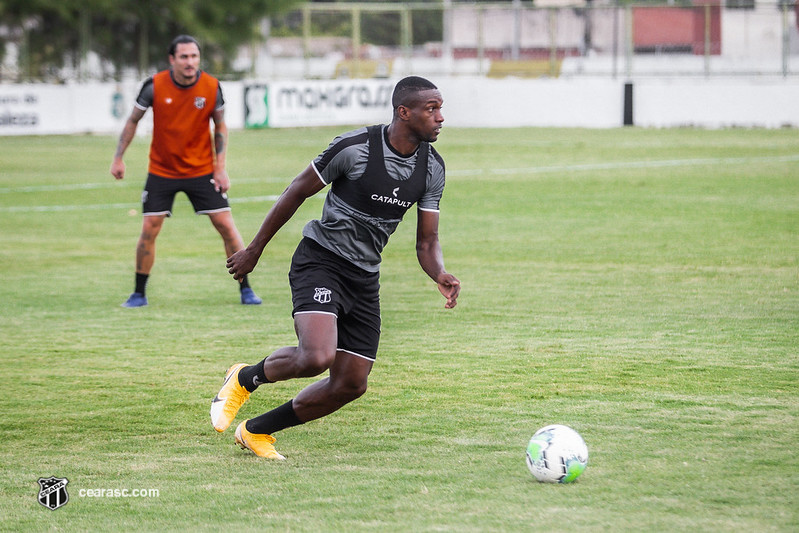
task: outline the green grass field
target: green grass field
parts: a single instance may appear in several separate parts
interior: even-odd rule
[[[119,308],[133,288],[133,251],[140,228],[139,198],[146,167],[148,137],[138,138],[127,153],[128,178],[118,183],[107,173],[117,138],[92,136],[5,138],[0,139],[0,336],[1,429],[0,530],[15,531],[523,531],[798,531],[799,517],[799,133],[795,130],[627,130],[522,129],[445,130],[436,146],[448,164],[448,183],[442,205],[441,234],[448,269],[463,281],[459,306],[451,311],[414,261],[415,216],[409,215],[386,249],[383,271],[383,339],[366,396],[327,418],[276,434],[285,463],[265,462],[234,446],[232,432],[214,433],[207,410],[231,362],[255,363],[275,348],[294,343],[286,270],[304,222],[320,213],[322,199],[312,198],[274,240],[250,280],[265,304],[255,309],[238,304],[236,285],[225,270],[222,243],[205,218],[196,217],[182,196],[158,241],[158,256],[148,289],[150,307],[133,310]],[[271,200],[342,128],[232,132],[229,160],[234,215],[246,242],[255,234]],[[574,485],[537,484],[524,466],[524,448],[535,429],[551,423],[569,424],[584,436],[590,451],[589,467]],[[289,400],[309,379],[261,387],[239,414],[242,420]],[[37,503],[38,477],[68,477],[70,502],[54,512]],[[81,497],[88,489],[158,489],[157,498]]]

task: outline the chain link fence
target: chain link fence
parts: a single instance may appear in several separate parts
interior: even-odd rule
[[[733,0],[724,4],[710,0],[700,5],[656,5],[650,4],[596,5],[592,2],[580,7],[535,7],[529,3],[484,3],[310,4],[263,25],[264,44],[250,49],[242,61],[249,62],[250,75],[270,79],[293,78],[390,77],[410,74],[539,77],[595,76],[621,78],[687,76],[770,76],[793,77],[799,75],[799,31],[796,3],[764,3],[751,0]]]
[[[670,4],[636,3],[626,4],[589,0],[579,5],[540,7],[528,1],[498,2],[464,2],[445,0],[433,2],[309,3],[280,16],[258,22],[261,39],[241,48],[224,73],[218,63],[206,67],[225,80],[246,79],[280,80],[396,77],[404,75],[514,77],[526,78],[601,77],[629,79],[648,77],[714,77],[731,76],[796,78],[799,73],[799,8],[794,0],[668,0]],[[98,57],[94,52],[84,52],[83,57],[68,56],[64,66],[33,74],[23,54],[23,41],[7,46],[0,65],[0,82],[45,81],[54,82],[77,81],[140,80],[145,73],[132,68],[120,72],[109,58]],[[25,35],[24,29],[0,24],[2,35]],[[90,50],[89,41],[96,28],[84,28],[79,33],[87,40],[84,50]],[[542,0],[550,3],[570,0]]]

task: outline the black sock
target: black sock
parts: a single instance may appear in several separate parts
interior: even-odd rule
[[[252,392],[259,386],[266,383],[274,383],[266,378],[264,370],[264,366],[266,359],[263,359],[260,363],[242,368],[239,372],[238,379],[240,385],[250,392]]]
[[[244,290],[246,288],[250,288],[247,275],[245,275],[239,280],[240,284],[240,291]]]
[[[293,400],[290,401],[266,413],[247,421],[245,426],[248,432],[259,434],[272,434],[283,429],[299,425],[304,423],[297,416],[293,408]]]
[[[135,292],[144,295],[146,286],[148,280],[149,274],[143,274],[137,272],[135,275]]]

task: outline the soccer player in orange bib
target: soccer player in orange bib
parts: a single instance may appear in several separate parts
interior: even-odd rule
[[[136,251],[135,289],[122,307],[141,307],[147,305],[146,286],[155,258],[155,243],[166,217],[170,216],[175,195],[183,191],[188,197],[196,213],[208,215],[214,227],[222,237],[227,258],[245,247],[234,221],[227,196],[231,184],[225,167],[228,132],[224,117],[224,99],[219,81],[200,69],[200,46],[195,38],[181,34],[173,40],[168,51],[170,69],[159,72],[144,82],[132,111],[121,133],[110,171],[119,181],[126,175],[123,154],[133,139],[139,122],[149,107],[153,108],[153,133],[149,158],[148,177],[142,194],[143,224]],[[247,277],[239,279],[240,303],[247,305],[259,305],[262,301],[251,289]],[[212,143],[210,127],[211,120],[214,126]]]

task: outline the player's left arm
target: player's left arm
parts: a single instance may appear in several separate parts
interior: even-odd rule
[[[416,248],[419,264],[428,276],[436,282],[440,292],[447,300],[445,307],[450,310],[456,306],[460,290],[460,281],[453,275],[447,272],[444,266],[443,255],[438,236],[439,212],[427,210],[418,209]]]
[[[223,193],[227,192],[230,187],[230,181],[226,169],[226,157],[228,137],[228,130],[224,116],[224,108],[220,108],[215,110],[212,116],[214,124],[213,142],[215,151],[214,172],[214,182],[216,190]]]

